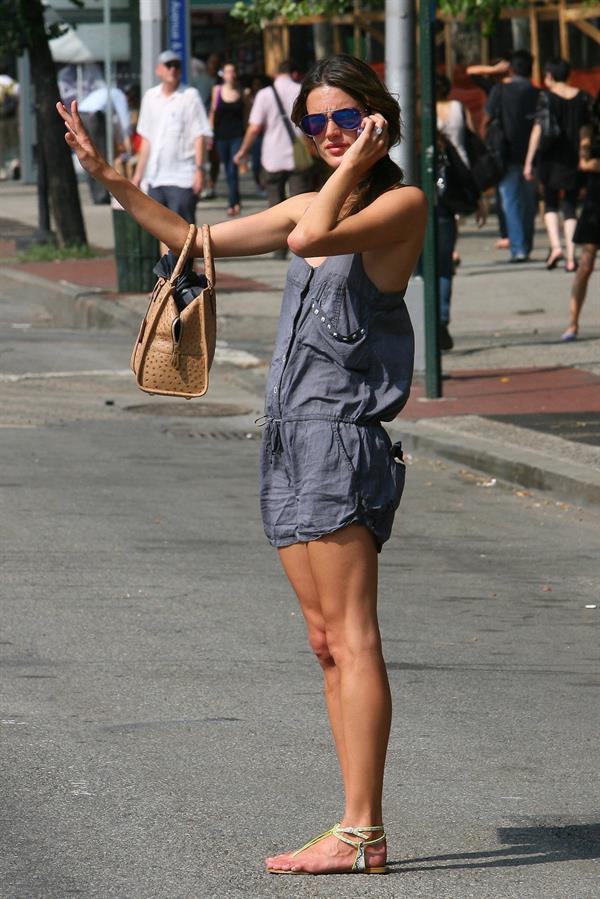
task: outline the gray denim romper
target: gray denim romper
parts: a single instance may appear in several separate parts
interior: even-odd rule
[[[394,419],[408,399],[413,369],[414,335],[402,292],[381,293],[365,274],[360,254],[329,256],[315,270],[302,258],[293,256],[288,272],[275,347],[267,383],[264,429],[261,456],[261,509],[266,536],[275,548],[315,540],[354,522],[365,524],[374,535],[379,551],[390,535],[395,511],[402,495],[406,467],[393,459],[390,439],[380,422]]]

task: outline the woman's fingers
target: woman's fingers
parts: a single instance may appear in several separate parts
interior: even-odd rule
[[[367,132],[367,138],[387,140],[387,121],[379,114],[374,114],[364,118],[361,124],[361,132]]]

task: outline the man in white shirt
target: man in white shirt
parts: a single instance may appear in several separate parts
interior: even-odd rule
[[[249,121],[240,149],[233,159],[237,164],[247,157],[250,148],[260,133],[264,133],[261,152],[262,182],[266,192],[268,205],[273,206],[283,201],[286,197],[286,186],[290,196],[296,195],[313,189],[314,174],[312,170],[295,173],[292,141],[283,119],[274,91],[276,91],[286,114],[290,118],[294,102],[300,90],[300,84],[292,79],[291,74],[296,68],[291,60],[285,60],[280,65],[273,86],[265,87],[257,92],[250,112]],[[279,250],[274,255],[278,258],[285,258],[286,250]]]
[[[181,59],[174,51],[166,50],[159,55],[156,71],[161,83],[145,92],[142,100],[137,130],[142,139],[136,171],[132,180],[138,187],[143,182],[147,184],[149,196],[181,215],[187,222],[194,223],[197,198],[202,188],[202,168],[205,138],[212,135],[205,108],[196,88],[181,85]]]

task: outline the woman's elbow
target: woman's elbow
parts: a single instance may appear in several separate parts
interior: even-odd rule
[[[288,248],[296,255],[302,257],[317,255],[314,248],[315,238],[306,233],[305,229],[297,227],[292,230],[288,236],[287,241]]]

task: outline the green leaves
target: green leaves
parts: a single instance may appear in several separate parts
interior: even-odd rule
[[[352,0],[278,0],[237,0],[231,11],[231,15],[245,23],[248,29],[252,31],[260,31],[266,23],[276,18],[283,17],[291,24],[303,17],[320,15],[329,16],[342,15],[352,10],[353,5]]]
[[[0,54],[15,54],[19,55],[25,50],[36,44],[36,36],[38,31],[42,6],[40,0],[0,0],[0,20],[2,26],[0,30]],[[63,33],[63,27],[56,22],[47,26],[45,30],[46,36],[50,39],[58,36]],[[82,8],[85,0],[69,0],[73,5]]]
[[[352,0],[279,0],[237,0],[231,11],[231,15],[245,23],[249,30],[260,32],[265,24],[277,18],[282,17],[292,24],[302,17],[320,15],[331,17],[352,12],[353,6]],[[438,7],[441,11],[456,17],[463,16],[468,23],[480,21],[485,31],[489,31],[505,4],[498,0],[439,0]],[[384,0],[376,0],[370,4],[370,9],[384,9]],[[511,0],[511,7],[526,6],[529,0]]]

